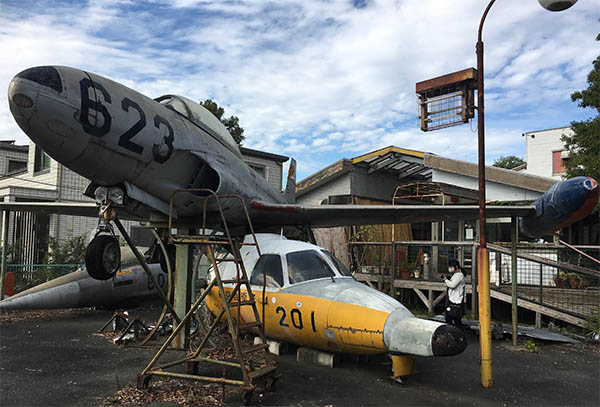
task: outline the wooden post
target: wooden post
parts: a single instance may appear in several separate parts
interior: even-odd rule
[[[432,247],[431,254],[429,274],[429,279],[433,278],[434,273],[439,273],[438,267],[439,253],[439,245],[433,245]],[[440,241],[439,234],[439,222],[432,222],[432,241]]]
[[[192,278],[192,256],[190,250],[190,246],[185,244],[178,244],[176,248],[175,275],[174,282],[174,309],[179,318],[183,319],[191,307],[191,298],[192,288],[191,284]],[[185,349],[187,345],[187,340],[189,336],[190,324],[188,321],[185,326],[174,339],[172,343],[173,348],[178,349]],[[177,234],[188,234],[190,230],[184,229],[179,229]],[[174,321],[173,330],[177,325]]]

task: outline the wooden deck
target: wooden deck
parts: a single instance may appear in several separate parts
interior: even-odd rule
[[[572,312],[588,316],[592,309],[600,305],[600,291],[596,289],[567,289],[551,287],[543,287],[542,294],[543,304],[538,303],[540,291],[539,287],[519,286],[517,306],[575,325],[580,326],[585,326],[585,318],[573,315]],[[365,282],[381,290],[385,287],[413,289],[427,307],[429,312],[433,312],[434,307],[444,300],[446,295],[446,285],[440,281],[432,281],[416,279],[393,279],[392,277],[379,274],[355,273],[354,277],[359,281]],[[499,287],[491,287],[490,297],[512,304],[511,285]],[[472,293],[472,284],[466,284],[467,293]]]

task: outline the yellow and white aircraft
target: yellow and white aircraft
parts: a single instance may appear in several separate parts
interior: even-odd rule
[[[256,234],[261,254],[261,260],[255,246],[245,246],[241,253],[255,299],[261,305],[263,280],[266,281],[264,301],[264,319],[262,315],[262,305],[257,307],[265,324],[265,333],[267,337],[326,351],[368,355],[388,353],[392,355],[395,377],[404,376],[411,373],[415,356],[447,356],[459,354],[466,348],[467,342],[464,333],[455,327],[441,323],[417,318],[399,302],[393,298],[355,280],[345,266],[328,251],[316,245],[286,238],[275,234]],[[216,316],[222,310],[222,302],[217,287],[213,287],[207,298],[208,307]],[[222,280],[234,280],[237,275],[237,265],[232,261],[218,266]],[[255,318],[251,307],[241,307],[241,323],[253,322]],[[229,296],[234,288],[234,283],[224,285]],[[249,299],[248,293],[242,288],[241,301]],[[209,279],[215,278],[214,270],[210,270]],[[252,237],[247,235],[244,241],[249,242]],[[237,318],[237,311],[231,314]]]

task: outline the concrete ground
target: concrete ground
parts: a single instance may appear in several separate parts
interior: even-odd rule
[[[462,355],[445,358],[417,358],[416,373],[403,386],[390,381],[391,361],[387,356],[373,357],[365,362],[354,361],[349,357],[343,359],[339,367],[332,369],[312,366],[295,360],[295,353],[278,357],[280,379],[275,393],[261,393],[258,388],[254,396],[254,405],[333,406],[356,405],[388,406],[451,405],[504,406],[511,405],[534,406],[600,406],[600,351],[597,345],[564,345],[536,342],[540,352],[532,353],[522,348],[512,349],[509,341],[493,341],[493,389],[483,389],[480,384],[478,337],[469,333],[469,346]],[[128,384],[135,385],[136,375],[148,362],[154,354],[153,350],[134,348],[120,348],[94,333],[113,315],[111,311],[69,310],[43,313],[39,316],[19,321],[7,321],[6,315],[0,319],[0,406],[97,406]],[[237,392],[231,391],[226,398],[226,405],[240,405]],[[161,406],[174,404],[154,403]]]

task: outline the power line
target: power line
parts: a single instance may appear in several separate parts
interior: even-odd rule
[[[11,179],[24,181],[36,184],[54,187],[58,190],[59,189],[67,189],[81,192],[83,196],[83,191],[79,188],[67,186],[60,186],[56,184],[48,183],[25,178],[7,176],[5,179]],[[9,184],[7,187],[10,186]]]

